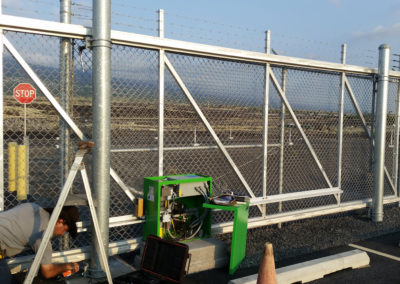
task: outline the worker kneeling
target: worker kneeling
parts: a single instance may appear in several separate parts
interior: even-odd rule
[[[27,247],[33,249],[36,254],[40,245],[49,221],[52,209],[45,209],[34,203],[24,203],[6,211],[0,212],[0,275],[1,283],[15,283],[8,266],[5,257],[11,257],[20,253]],[[79,217],[79,213],[77,207],[73,206],[64,206],[59,216],[53,231],[52,237],[63,236],[67,231],[74,239],[77,234],[76,223]],[[70,271],[74,273],[79,271],[79,267],[78,263],[74,263],[52,264],[52,246],[50,241],[47,245],[41,261],[40,269],[42,274],[45,278],[51,278],[66,271]]]

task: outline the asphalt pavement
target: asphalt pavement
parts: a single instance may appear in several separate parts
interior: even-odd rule
[[[282,260],[276,263],[276,268],[284,267],[290,265],[324,257],[351,250],[358,249],[365,250],[370,258],[370,265],[366,267],[357,269],[347,269],[330,274],[321,279],[310,282],[308,283],[316,284],[351,283],[360,283],[367,284],[371,283],[400,284],[400,247],[398,246],[400,239],[400,232],[397,232],[372,238],[343,246],[331,248],[313,253]],[[240,269],[232,275],[227,274],[227,268],[216,269],[186,276],[183,282],[185,284],[200,284],[227,283],[231,280],[258,273],[258,267],[251,267],[249,268]]]

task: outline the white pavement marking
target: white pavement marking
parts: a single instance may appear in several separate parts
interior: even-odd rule
[[[400,262],[400,257],[398,257],[388,254],[375,250],[364,247],[357,245],[353,244],[349,244],[349,246],[355,248],[368,252],[382,256],[390,259],[395,260]]]

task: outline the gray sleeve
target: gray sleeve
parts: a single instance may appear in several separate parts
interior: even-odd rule
[[[49,241],[45,249],[41,262],[41,264],[51,264],[52,262],[52,246],[51,241]],[[41,241],[41,239],[37,240],[32,248],[35,252],[37,252],[39,248]]]
[[[51,264],[52,262],[52,247],[51,242],[50,240],[46,247],[45,252],[44,252],[42,260],[41,259],[41,264]]]

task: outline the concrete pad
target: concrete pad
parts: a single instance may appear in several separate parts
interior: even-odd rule
[[[219,240],[212,238],[207,239],[203,239],[191,241],[186,243],[189,247],[190,260],[190,264],[188,274],[194,273],[207,270],[216,268],[220,268],[228,265],[229,261],[229,256],[226,244]]]
[[[342,253],[305,262],[276,269],[277,283],[282,284],[300,282],[304,283],[322,278],[328,274],[349,268],[355,269],[364,267],[369,265],[370,261],[369,257],[366,252],[357,249]],[[241,278],[232,280],[228,283],[235,284],[247,284],[256,283],[258,274],[256,274]]]

